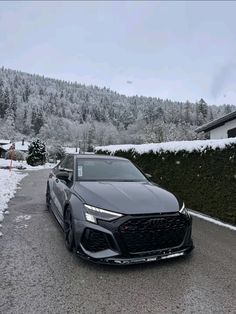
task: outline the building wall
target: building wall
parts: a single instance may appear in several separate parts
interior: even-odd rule
[[[230,121],[219,127],[210,131],[210,139],[221,139],[228,138],[228,136],[227,131],[231,129],[236,128],[236,119]]]

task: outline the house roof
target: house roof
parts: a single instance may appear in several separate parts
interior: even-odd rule
[[[0,139],[0,145],[3,145],[11,143],[10,142],[10,140],[2,139]]]
[[[234,111],[224,116],[214,120],[199,127],[195,130],[197,133],[202,132],[202,131],[207,132],[223,125],[227,122],[231,121],[235,119],[236,119],[236,111]]]
[[[24,140],[24,145],[22,145],[22,141],[18,141],[20,142],[16,142],[14,143],[15,145],[15,150],[24,151],[28,151],[28,147],[30,144],[29,142],[25,141]],[[3,150],[8,151],[10,147],[11,147],[13,143],[9,143],[10,144],[2,145],[1,147]]]

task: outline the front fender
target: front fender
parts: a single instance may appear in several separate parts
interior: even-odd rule
[[[64,210],[63,215],[64,217],[65,210],[68,205],[70,205],[72,213],[73,218],[79,220],[84,220],[84,213],[83,204],[82,200],[79,199],[76,194],[72,193],[71,193],[69,197],[66,201],[64,205]]]

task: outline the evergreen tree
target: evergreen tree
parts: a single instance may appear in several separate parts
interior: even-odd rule
[[[185,122],[188,122],[186,123],[190,122],[190,110],[191,106],[190,108],[190,102],[188,101],[186,101],[184,111],[185,111],[184,116]]]
[[[17,103],[17,98],[15,93],[13,89],[11,92],[11,101],[10,106],[13,112],[14,117],[14,121],[16,117]]]
[[[4,118],[5,114],[5,110],[6,112],[5,108],[4,95],[2,86],[0,84],[0,118]]]
[[[32,127],[36,135],[38,134],[40,130],[44,123],[43,114],[41,111],[37,111],[33,110],[32,113],[32,120],[31,118]]]
[[[208,109],[207,104],[202,98],[201,98],[197,105],[197,109],[199,113],[201,113],[204,119],[207,118]]]
[[[93,151],[93,140],[95,137],[95,125],[94,127],[93,123],[89,129],[88,134],[88,142],[87,140],[88,149],[86,150],[90,151]]]
[[[46,163],[46,150],[45,143],[40,140],[41,139],[36,139],[29,145],[28,152],[27,163],[32,166],[42,165]]]
[[[28,84],[28,82],[25,87],[25,89],[23,95],[23,100],[24,102],[28,102],[29,100],[30,92],[31,94],[30,88]]]
[[[3,109],[4,117],[6,113],[10,106],[10,99],[9,90],[10,89],[6,88],[4,93],[4,97],[3,104],[4,102],[3,107]]]
[[[225,109],[224,110],[225,114],[228,114],[232,112],[231,107],[230,105],[225,105]]]
[[[27,109],[25,108],[24,107],[23,120],[23,134],[28,135],[30,134],[30,129],[31,129],[28,125],[27,121],[28,115]]]

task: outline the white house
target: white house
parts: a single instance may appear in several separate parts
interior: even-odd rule
[[[65,151],[66,154],[73,154],[78,153],[79,155],[80,149],[79,147],[63,147]]]
[[[10,140],[2,139],[0,139],[0,146],[3,145],[11,143],[10,142]]]
[[[197,128],[196,131],[197,133],[202,132],[209,132],[210,134],[210,139],[222,139],[236,137],[236,111],[234,111],[220,118],[214,120]]]
[[[29,142],[22,140],[23,141],[15,142],[3,145],[2,144],[2,148],[6,151],[8,151],[12,145],[14,143],[15,145],[15,150],[17,150],[23,152],[27,152],[28,150],[28,148],[30,144]]]

